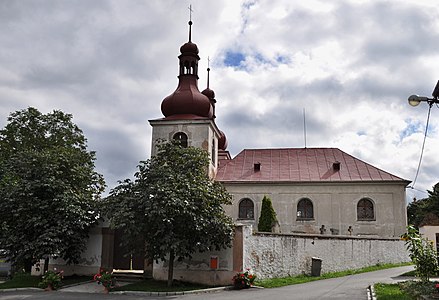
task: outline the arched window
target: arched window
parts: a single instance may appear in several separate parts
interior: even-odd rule
[[[174,134],[173,139],[179,141],[181,146],[185,148],[189,147],[188,146],[188,138],[186,134],[182,132],[178,132]]]
[[[357,207],[357,219],[360,220],[367,220],[365,221],[375,220],[374,210],[374,206],[373,202],[369,199],[363,198],[358,202]]]
[[[297,205],[297,219],[312,219],[314,218],[313,211],[313,205],[310,199],[304,198],[299,201]]]
[[[239,204],[239,214],[238,218],[241,219],[254,219],[254,205],[253,201],[247,198],[243,199],[242,199]]]

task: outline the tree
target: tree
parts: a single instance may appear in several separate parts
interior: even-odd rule
[[[421,225],[425,217],[428,215],[434,214],[437,217],[439,217],[439,182],[433,186],[433,191],[427,190],[429,196],[426,198],[412,202],[408,205],[407,209],[408,223],[415,226],[417,229]]]
[[[416,276],[420,278],[421,281],[425,282],[429,282],[430,277],[436,275],[438,270],[438,262],[437,253],[434,246],[433,242],[428,240],[424,238],[420,235],[418,230],[413,226],[409,225],[407,228],[407,233],[403,234],[401,237],[405,242],[410,257],[412,261],[415,266],[415,272]]]
[[[258,231],[263,232],[271,232],[273,226],[277,220],[275,211],[274,211],[270,197],[264,196],[262,203],[261,213],[258,224]]]
[[[82,132],[72,121],[72,115],[55,110],[51,113],[43,114],[33,107],[10,114],[7,125],[0,132],[0,229],[0,248],[4,250],[14,266],[25,266],[27,272],[36,260],[54,255],[61,257],[69,263],[77,263],[84,248],[90,227],[96,223],[99,216],[97,205],[97,200],[105,185],[102,175],[94,171],[95,153],[87,151],[86,140]]]
[[[146,258],[156,260],[168,261],[169,265],[168,274],[168,285],[172,285],[174,260],[178,259],[191,258],[193,253],[219,249],[231,246],[233,230],[233,222],[224,212],[222,205],[231,204],[231,197],[220,183],[211,180],[206,173],[209,161],[207,152],[201,149],[190,147],[186,148],[182,147],[176,142],[158,144],[158,154],[147,161],[141,162],[136,173],[134,182],[128,179],[112,190],[107,198],[108,204],[107,213],[112,226],[124,230],[124,238],[123,242],[127,248],[134,249],[144,254]]]

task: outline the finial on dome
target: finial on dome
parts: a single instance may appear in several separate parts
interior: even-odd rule
[[[190,13],[190,19],[188,23],[189,25],[189,42],[191,42],[191,27],[193,23],[191,19],[192,13],[193,11],[192,6],[191,4],[188,8]]]
[[[210,69],[210,59],[209,56],[207,60],[208,60],[207,76],[207,89],[209,89]]]

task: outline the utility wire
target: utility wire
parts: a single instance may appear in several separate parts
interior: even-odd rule
[[[427,118],[425,130],[423,142],[419,161],[415,177],[412,185],[411,186],[411,187],[413,190],[416,183],[420,168],[423,156],[426,139],[428,130],[430,115],[432,105],[429,105],[429,109]]]

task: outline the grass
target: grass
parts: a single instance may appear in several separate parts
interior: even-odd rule
[[[436,292],[435,285],[439,282],[430,281],[428,282],[424,282],[416,281],[410,280],[412,281],[407,281],[399,283],[399,286],[401,290],[412,297],[412,299],[420,299],[421,296],[437,295],[437,290]]]
[[[197,284],[178,282],[174,281],[174,285],[171,287],[167,287],[167,281],[159,281],[151,279],[147,279],[142,281],[118,287],[112,290],[119,291],[134,291],[157,292],[175,292],[202,289],[208,288],[208,286]]]
[[[401,274],[401,276],[405,276],[414,277],[416,276],[416,271],[414,270],[407,272],[403,274]]]
[[[323,274],[319,277],[314,277],[307,275],[302,275],[291,277],[276,278],[259,280],[255,281],[255,285],[260,286],[267,288],[272,288],[286,286],[288,285],[299,284],[319,280],[340,277],[357,274],[369,272],[391,268],[403,266],[411,265],[411,263],[401,263],[399,264],[381,264],[373,266],[363,268],[359,269],[336,272],[327,273]]]
[[[6,281],[5,282],[0,284],[0,289],[18,288],[31,287],[38,287],[38,283],[40,282],[40,277],[38,276],[32,276],[29,274],[17,274],[13,279]]]
[[[397,284],[385,284],[379,283],[374,285],[377,300],[412,300],[413,298],[407,294],[407,293],[400,289],[400,286]]]
[[[83,282],[85,282],[93,280],[93,277],[91,276],[85,276],[74,275],[70,276],[65,276],[62,281],[61,284],[61,286],[66,286]]]
[[[21,288],[30,287],[34,287],[38,288],[38,284],[41,280],[41,276],[32,276],[29,274],[17,274],[13,279],[5,281],[4,283],[0,283],[0,289]],[[61,286],[65,286],[78,283],[92,280],[92,277],[88,276],[80,276],[75,275],[71,276],[66,276],[62,281]]]

